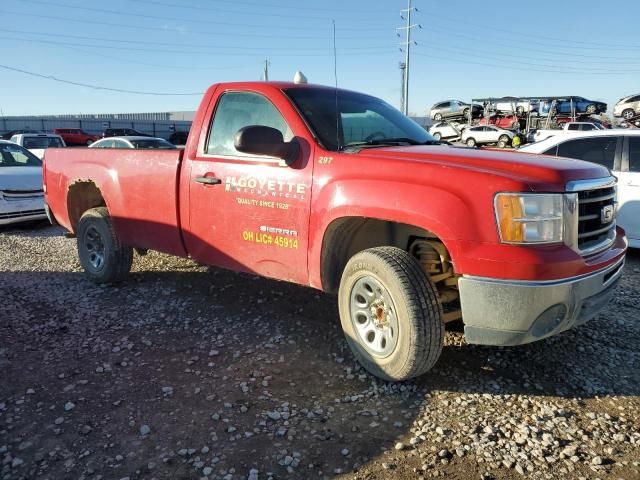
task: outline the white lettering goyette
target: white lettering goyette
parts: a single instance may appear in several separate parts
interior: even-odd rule
[[[296,183],[279,180],[269,179],[264,179],[253,177],[227,177],[225,180],[225,191],[247,193],[258,195],[269,195],[275,197],[298,199],[303,199],[306,192],[306,185],[301,183]]]

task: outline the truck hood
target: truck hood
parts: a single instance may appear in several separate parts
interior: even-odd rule
[[[0,167],[0,191],[7,190],[12,190],[25,191],[42,190],[43,186],[42,167],[38,166],[27,167],[23,166],[19,166],[15,167]]]
[[[510,151],[482,150],[461,147],[441,146],[428,146],[388,147],[369,149],[363,149],[357,154],[374,159],[396,159],[404,163],[398,168],[408,168],[407,163],[429,164],[441,168],[460,169],[498,176],[525,183],[533,191],[564,191],[567,182],[578,180],[609,177],[611,173],[605,167],[592,163],[574,159],[560,158],[544,155],[523,153]]]

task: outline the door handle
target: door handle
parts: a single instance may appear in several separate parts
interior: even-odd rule
[[[195,177],[194,181],[200,183],[207,185],[217,185],[222,183],[221,179],[214,177],[210,177],[205,176],[201,177]]]

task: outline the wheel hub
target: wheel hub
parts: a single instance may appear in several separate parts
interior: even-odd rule
[[[398,323],[394,303],[389,292],[381,282],[370,276],[364,276],[355,283],[351,291],[350,311],[352,324],[357,335],[359,343],[372,355],[381,358],[389,356],[396,348],[398,337]]]
[[[84,237],[84,243],[88,256],[88,260],[91,267],[97,271],[103,267],[105,260],[105,246],[101,234],[95,227],[91,226],[86,231]]]

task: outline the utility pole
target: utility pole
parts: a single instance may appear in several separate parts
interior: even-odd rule
[[[264,62],[263,79],[264,81],[268,81],[269,79],[268,71],[270,63],[266,58]]]
[[[405,110],[405,84],[406,68],[406,64],[403,62],[399,62],[399,67],[401,75],[401,90],[400,105],[400,109],[403,113]]]
[[[410,59],[411,33],[412,29],[417,27],[422,28],[419,24],[412,24],[411,21],[412,12],[417,12],[418,8],[412,7],[412,0],[407,0],[408,4],[406,9],[401,10],[401,18],[406,20],[406,26],[397,28],[397,30],[405,30],[405,42],[401,43],[404,48],[405,57],[404,80],[402,97],[404,101],[403,110],[404,115],[408,115],[409,103],[409,87]]]

